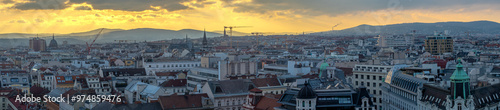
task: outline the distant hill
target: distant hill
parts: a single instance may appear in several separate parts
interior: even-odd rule
[[[96,43],[114,42],[116,40],[126,40],[147,41],[154,41],[163,40],[178,39],[185,38],[186,34],[190,38],[194,39],[203,37],[203,30],[184,29],[176,31],[174,30],[159,29],[145,28],[141,28],[128,30],[116,29],[107,29],[105,28],[102,33],[96,41]],[[65,34],[55,34],[55,37],[59,44],[62,44],[63,41],[67,41],[71,44],[85,44],[85,42],[89,42],[93,40],[93,39],[100,29],[96,29],[91,31]],[[0,44],[6,44],[5,47],[25,46],[29,46],[29,38],[36,37],[37,34],[12,33],[11,33],[6,34],[0,34]],[[51,39],[53,34],[49,34],[43,33],[45,34],[38,34],[39,37],[44,38],[48,44]],[[214,32],[206,32],[207,37],[215,37],[222,36],[222,34]],[[244,34],[239,32],[238,32],[238,34]]]
[[[416,33],[421,34],[433,34],[435,30],[438,32],[442,32],[446,30],[448,31],[450,35],[463,35],[467,32],[471,32],[473,34],[500,34],[500,24],[496,22],[488,21],[475,21],[471,22],[448,22],[426,23],[409,23],[395,24],[379,26],[374,26],[365,24],[350,28],[341,30],[310,33],[316,35],[366,35],[389,34],[402,34],[411,33],[412,30],[416,30]]]

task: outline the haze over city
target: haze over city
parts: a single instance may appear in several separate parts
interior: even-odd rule
[[[335,30],[353,27],[363,24],[374,25],[381,25],[418,22],[427,23],[455,21],[465,22],[483,20],[498,22],[500,0],[479,0],[475,1],[465,0],[374,0],[315,0],[311,1],[297,0],[166,0],[160,1],[154,0],[150,1],[130,0],[13,0],[2,0],[0,7],[2,14],[0,26],[0,33],[49,33],[64,34],[94,30],[100,28],[123,29],[150,28],[175,30],[190,29],[213,31],[222,31],[221,27],[225,25],[242,26],[252,26],[252,28],[242,28],[237,31],[249,33],[255,31],[299,33],[304,32],[318,32],[331,30],[334,25],[339,24]]]
[[[500,106],[500,21],[500,1],[496,0],[0,0],[0,81],[0,110],[498,110]]]

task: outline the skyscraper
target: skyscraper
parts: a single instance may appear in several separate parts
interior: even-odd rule
[[[46,49],[46,42],[45,40],[40,38],[38,36],[35,38],[30,39],[29,43],[30,49],[32,49],[34,51],[45,51]]]

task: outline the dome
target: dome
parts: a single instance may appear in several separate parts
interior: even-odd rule
[[[57,48],[58,45],[56,40],[54,39],[54,35],[53,38],[50,42],[49,45],[50,48]]]
[[[297,94],[296,98],[301,99],[309,99],[316,98],[317,96],[317,95],[313,89],[311,87],[308,82],[305,82],[304,87],[302,87],[298,93],[298,96]]]

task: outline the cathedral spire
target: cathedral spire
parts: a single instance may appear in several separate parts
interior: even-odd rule
[[[205,47],[208,43],[206,36],[206,30],[204,29],[203,39],[202,43]]]

